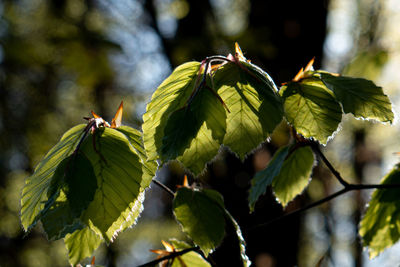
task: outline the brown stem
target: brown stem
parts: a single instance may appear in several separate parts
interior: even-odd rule
[[[173,197],[175,196],[175,193],[168,187],[161,182],[157,180],[154,177],[152,181],[153,182],[169,194]]]

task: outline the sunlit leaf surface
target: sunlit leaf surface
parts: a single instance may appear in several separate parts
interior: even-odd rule
[[[307,146],[298,148],[289,154],[289,155],[282,165],[279,175],[274,178],[272,182],[273,191],[281,204],[285,206],[293,199],[305,189],[309,182],[314,162],[314,155],[311,148]]]
[[[196,81],[201,64],[198,62],[189,62],[177,67],[169,77],[157,88],[152,97],[151,102],[147,105],[146,112],[143,116],[143,123],[142,127],[144,135],[144,145],[148,155],[149,159],[157,159],[161,151],[162,141],[164,134],[164,129],[170,115],[177,110],[183,107],[195,88]]]
[[[351,113],[358,118],[372,119],[384,122],[393,122],[394,117],[390,100],[383,92],[382,88],[375,85],[372,81],[360,78],[356,78],[340,76],[333,76],[322,72],[321,77],[322,81],[333,91],[337,99],[342,105],[345,113]]]
[[[214,76],[215,88],[230,111],[227,115],[227,128],[223,143],[229,147],[243,159],[245,155],[255,148],[269,136],[282,119],[283,109],[281,101],[279,97],[275,92],[275,87],[269,77],[265,76],[267,74],[256,71],[254,66],[241,61],[240,65],[232,63],[226,64],[216,71]]]
[[[186,106],[176,111],[170,115],[165,128],[162,147],[162,157],[169,159],[174,159],[182,155],[186,148],[190,148],[191,142],[204,143],[213,143],[204,134],[205,129],[201,129],[203,132],[199,132],[201,126],[205,123],[207,129],[211,131],[211,137],[221,143],[225,135],[226,123],[226,112],[223,106],[216,96],[212,92],[210,88],[202,87],[193,97],[191,102]],[[197,149],[199,155],[198,159],[203,167],[211,158],[207,156],[206,152],[204,157],[202,149]],[[207,140],[202,140],[204,138]]]
[[[342,113],[340,105],[335,99],[333,95],[319,79],[315,78],[309,78],[299,81],[301,82],[291,82],[282,88],[280,92],[284,100],[285,115],[288,122],[294,126],[297,132],[308,138],[314,138],[324,144],[326,144],[329,139],[337,129],[342,117]]]
[[[130,220],[129,215],[129,209],[133,214],[137,215],[138,209],[141,210],[141,201],[137,202],[141,190],[143,171],[141,160],[137,153],[126,136],[119,131],[109,128],[96,130],[95,134],[89,136],[87,140],[82,146],[82,152],[85,153],[92,163],[95,174],[97,178],[98,188],[95,194],[94,199],[82,216],[82,220],[107,241],[111,241],[120,230],[121,225],[114,222],[118,221],[123,222]]]
[[[64,240],[66,246],[68,250],[68,255],[70,264],[74,266],[84,259],[91,256],[93,253],[99,246],[102,242],[101,236],[99,236],[88,227],[84,228],[66,236]]]

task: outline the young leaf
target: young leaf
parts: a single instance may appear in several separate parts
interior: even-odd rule
[[[139,196],[142,191],[143,172],[141,160],[134,149],[126,136],[117,130],[108,127],[97,130],[91,134],[83,144],[81,150],[91,161],[97,179],[98,187],[93,200],[80,218],[98,234],[102,235],[106,241],[111,241],[119,231],[120,228],[125,221],[130,221],[130,217],[120,218],[125,214],[127,210],[132,210],[136,215],[137,203],[138,199],[140,203],[144,199],[139,200]]]
[[[47,154],[40,162],[35,169],[33,175],[27,178],[22,192],[21,205],[21,222],[26,232],[27,231],[34,226],[39,218],[39,214],[43,210],[48,199],[47,192],[49,188],[56,169],[59,163],[67,157],[72,154],[79,142],[79,141],[83,135],[83,130],[87,125],[82,124],[74,127],[67,131],[60,140]]]
[[[336,131],[341,120],[342,114],[341,108],[333,96],[323,83],[319,79],[313,78],[302,79],[300,82],[289,82],[286,86],[282,87],[280,92],[284,100],[285,115],[288,122],[294,126],[297,132],[308,138],[314,138],[323,144],[327,143],[328,139]]]
[[[189,189],[189,188],[182,187],[177,190],[173,203],[173,209],[175,217],[180,224],[184,232],[199,246],[206,256],[221,243],[224,236],[225,226],[224,213],[220,206],[221,201],[220,196],[218,193],[212,190],[205,190],[201,191]]]
[[[182,155],[185,150],[190,146],[191,142],[194,138],[198,139],[203,137],[198,135],[199,129],[205,121],[207,128],[211,130],[213,138],[221,143],[225,134],[226,124],[226,112],[223,106],[217,97],[212,92],[213,89],[202,87],[193,97],[186,107],[180,109],[171,114],[164,129],[164,136],[162,142],[162,157],[166,159],[174,159]],[[200,162],[204,165],[211,158],[206,158]]]
[[[356,118],[374,119],[383,122],[393,122],[394,117],[390,100],[383,92],[382,88],[375,85],[372,81],[360,78],[356,78],[340,76],[335,76],[325,73],[321,73],[321,80],[325,83],[327,87],[333,91],[337,99],[342,105],[345,113],[352,113]]]
[[[370,258],[374,258],[387,248],[396,243],[400,238],[400,210],[399,212],[400,201],[399,197],[400,193],[400,189],[390,188],[392,189],[380,189],[373,192],[371,200],[368,204],[368,208],[362,220],[361,220],[359,233],[362,238],[363,245],[368,248]],[[382,179],[381,184],[400,184],[400,165],[397,165],[393,170]]]
[[[275,195],[283,206],[285,206],[293,199],[305,189],[309,182],[314,162],[314,155],[311,148],[307,146],[298,148],[292,152],[284,162],[281,168],[278,176],[273,179],[272,184]]]
[[[189,62],[177,67],[169,77],[157,88],[152,97],[151,102],[147,105],[146,112],[143,116],[143,125],[142,125],[144,140],[144,145],[149,158],[152,160],[157,159],[159,154],[161,153],[162,141],[164,134],[164,129],[170,115],[175,111],[185,106],[186,103],[196,86],[196,81],[199,74],[201,64],[198,62]]]
[[[68,250],[68,254],[70,265],[74,266],[87,257],[90,257],[93,253],[99,246],[103,242],[100,236],[93,232],[88,226],[80,230],[77,230],[71,234],[67,235],[64,240],[66,246]]]
[[[225,64],[216,71],[214,76],[215,88],[230,111],[227,115],[227,128],[223,143],[228,146],[243,159],[245,155],[255,148],[269,136],[282,119],[283,109],[281,101],[279,97],[275,92],[275,87],[272,81],[267,74],[257,71],[255,66],[245,62],[238,63],[229,63]]]
[[[256,173],[254,178],[251,181],[251,187],[249,193],[249,204],[250,212],[254,211],[255,204],[259,197],[265,193],[267,186],[271,185],[273,180],[280,172],[283,164],[291,146],[287,146],[281,148],[276,152],[266,168]]]

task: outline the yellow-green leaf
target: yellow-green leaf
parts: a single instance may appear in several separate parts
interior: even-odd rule
[[[307,146],[308,147],[301,147],[294,150],[287,158],[284,162],[280,170],[279,175],[274,178],[272,182],[273,192],[274,190],[275,195],[280,203],[285,206],[293,199],[305,189],[311,179],[311,175],[314,162],[314,155],[311,148]]]
[[[331,92],[326,87],[321,80],[314,78],[302,79],[300,82],[291,82],[287,85],[282,87],[280,92],[284,100],[285,115],[288,122],[295,127],[296,131],[307,138],[313,138],[319,141],[323,144],[326,144],[328,140],[338,128],[339,123],[341,122],[342,114],[341,108]]]

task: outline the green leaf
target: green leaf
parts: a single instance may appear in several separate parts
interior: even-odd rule
[[[283,164],[291,146],[286,146],[281,148],[276,152],[266,168],[256,173],[254,178],[251,181],[251,187],[249,191],[249,200],[248,198],[249,203],[250,213],[254,211],[255,204],[258,199],[261,195],[265,194],[267,186],[271,185],[273,180],[280,172]]]
[[[400,238],[400,201],[399,197],[400,193],[400,188],[392,188],[390,189],[385,189],[375,190],[369,203],[368,208],[362,220],[361,220],[359,233],[362,238],[363,244],[364,246],[368,247],[370,258],[374,258],[387,248],[396,243]],[[400,167],[398,164],[393,170],[382,179],[381,184],[400,184]]]
[[[211,130],[209,130],[205,122],[200,128],[196,138],[192,140],[189,148],[185,150],[184,154],[177,159],[189,170],[196,175],[202,172],[204,168],[206,163],[212,160],[217,154],[221,145],[220,141],[213,139]]]
[[[335,76],[324,73],[322,73],[321,78],[328,88],[333,91],[337,99],[342,105],[345,113],[352,113],[356,118],[372,119],[384,122],[393,122],[394,117],[390,100],[383,92],[382,88],[375,85],[372,81],[360,78],[356,78],[340,76]]]
[[[230,111],[227,115],[227,128],[223,143],[229,147],[243,159],[245,155],[255,148],[269,136],[282,119],[283,109],[280,98],[275,92],[275,87],[272,81],[267,74],[256,71],[254,67],[246,63],[242,62],[239,64],[231,63],[227,63],[217,70],[214,76],[215,88]]]
[[[182,187],[177,190],[173,203],[173,209],[175,217],[180,224],[184,232],[199,246],[206,256],[221,243],[224,236],[225,224],[223,208],[222,210],[219,203],[222,201],[217,199],[221,197],[216,196],[218,193],[213,190],[206,190],[200,191]]]
[[[164,134],[164,129],[170,115],[175,111],[185,106],[187,101],[195,88],[197,78],[201,64],[198,62],[189,62],[177,67],[169,77],[157,88],[152,97],[151,102],[147,105],[146,112],[143,116],[143,123],[142,127],[144,136],[144,145],[148,156],[150,160],[157,159],[161,153],[162,141]]]
[[[251,263],[251,262],[246,254],[246,243],[244,239],[239,225],[229,212],[225,209],[225,213],[228,219],[232,224],[234,227],[236,231],[236,234],[238,238],[240,250],[240,254],[243,264],[244,267],[250,267]]]
[[[281,168],[279,175],[274,178],[272,182],[273,189],[276,196],[281,204],[285,206],[293,199],[305,189],[309,182],[314,162],[314,155],[310,147],[307,146],[298,148],[291,153],[284,162]]]
[[[332,94],[320,80],[316,78],[307,78],[309,79],[304,79],[299,82],[291,82],[286,86],[282,87],[280,92],[284,100],[285,115],[288,122],[294,126],[297,132],[308,138],[314,138],[324,144],[326,144],[328,140],[333,134],[336,131],[341,120],[342,114],[341,108]]]
[[[33,175],[27,178],[22,192],[21,205],[21,222],[26,232],[27,231],[34,226],[39,218],[40,212],[43,210],[48,199],[47,193],[56,169],[59,163],[67,157],[72,154],[83,134],[83,130],[86,125],[82,124],[74,127],[67,131],[60,140],[46,155],[40,162],[35,169]]]
[[[88,227],[76,231],[71,234],[67,235],[64,240],[66,246],[68,250],[68,254],[70,265],[74,266],[87,257],[90,257],[93,253],[100,245],[102,241],[101,237],[99,236]]]
[[[130,143],[135,150],[139,156],[143,165],[143,177],[141,185],[142,188],[147,188],[151,182],[156,173],[158,166],[157,162],[154,160],[149,160],[145,151],[143,141],[143,136],[142,132],[130,127],[126,126],[121,126],[115,129],[122,133],[128,138]]]
[[[200,254],[194,251],[190,251],[190,252],[184,254],[178,257],[181,259],[179,261],[176,257],[173,262],[171,267],[185,267],[185,266],[189,267],[193,266],[200,267],[211,267],[211,266],[205,259],[204,260]],[[183,250],[191,247],[190,245],[185,242],[176,240],[170,240],[171,244],[177,249],[177,251]],[[180,264],[183,262],[185,265]]]
[[[125,228],[125,224],[130,223],[138,216],[142,208],[143,194],[143,189],[142,185],[148,185],[148,181],[143,181],[143,166],[140,158],[128,139],[124,134],[117,130],[109,128],[95,130],[95,134],[91,134],[82,145],[81,151],[89,158],[92,164],[97,180],[98,187],[95,194],[94,199],[90,204],[81,217],[82,221],[98,234],[102,236],[107,242],[113,240],[121,229]]]
[[[205,121],[207,128],[211,130],[213,139],[218,140],[221,144],[225,134],[226,124],[226,112],[222,104],[217,97],[213,94],[211,90],[206,87],[201,87],[188,104],[188,105],[176,111],[170,115],[164,130],[164,136],[162,142],[162,158],[165,160],[174,159],[182,155],[187,148],[190,147],[191,141],[194,139],[204,138],[201,133],[198,135],[199,130]],[[211,159],[207,157],[200,162],[204,168],[205,163]]]
[[[63,160],[59,165],[55,173],[61,172],[61,179],[56,186],[65,193],[73,217],[79,217],[93,199],[97,186],[97,182],[92,165],[88,158],[84,154],[77,152]],[[56,179],[52,178],[55,182]]]

